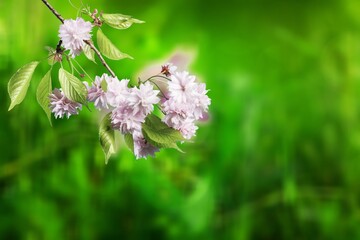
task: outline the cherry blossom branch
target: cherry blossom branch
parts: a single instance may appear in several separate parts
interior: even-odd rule
[[[108,71],[111,75],[111,76],[115,78],[116,76],[114,72],[112,70],[108,65],[98,49],[96,48],[92,42],[88,40],[84,40],[84,41],[96,54],[99,58],[102,64]]]
[[[47,0],[42,0],[42,1],[49,9],[63,24],[64,22],[65,19],[47,2]]]
[[[99,58],[102,64],[108,71],[110,73],[112,77],[116,77],[115,73],[113,71],[106,62],[105,60],[98,49],[94,46],[92,42],[87,40],[84,40],[84,41],[96,54]],[[63,23],[64,23],[65,19],[53,8],[47,0],[41,0],[57,18]],[[61,41],[60,39],[58,46],[61,45]]]

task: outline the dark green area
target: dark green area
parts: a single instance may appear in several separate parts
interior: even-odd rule
[[[137,73],[154,61],[166,59],[176,48],[194,52],[194,59],[189,69],[207,83],[212,101],[209,123],[201,124],[194,143],[185,143],[180,147],[187,153],[183,154],[171,149],[163,150],[153,159],[136,161],[123,140],[119,142],[118,154],[105,165],[103,152],[98,141],[98,126],[101,116],[84,108],[79,116],[64,120],[54,120],[52,129],[43,110],[36,103],[36,87],[49,68],[45,60],[37,69],[27,96],[22,104],[7,112],[10,102],[7,92],[7,82],[15,71],[28,62],[44,59],[47,54],[43,46],[57,46],[59,22],[39,0],[2,0],[0,20],[0,125],[0,239],[128,239],[360,239],[360,205],[360,2],[356,0],[304,0],[252,1],[158,0],[154,1],[106,0],[88,1],[91,6],[105,12],[128,14],[147,22],[119,32],[105,25],[103,31],[121,50],[133,56],[136,60],[108,61],[119,77],[137,79]],[[65,18],[75,18],[76,11],[68,1],[50,1]],[[100,63],[96,65],[82,57],[79,62],[93,75],[105,72]],[[52,80],[57,80],[55,67]],[[73,0],[75,5],[79,5],[79,0]]]

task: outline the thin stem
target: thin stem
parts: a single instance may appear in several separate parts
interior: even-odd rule
[[[63,24],[65,20],[50,4],[49,4],[47,0],[42,0],[42,1],[49,9]]]
[[[115,74],[111,69],[104,59],[99,50],[95,47],[91,41],[85,40],[84,41],[85,43],[89,45],[92,50],[96,53],[100,60],[102,64],[108,71],[111,75],[111,76],[115,78],[116,76]]]
[[[147,83],[145,82],[149,81],[154,78],[162,78],[168,80],[166,81],[171,81],[171,79],[160,75],[156,75],[152,76],[145,80],[143,83]]]
[[[92,42],[88,40],[84,40],[85,43],[90,46],[91,49],[96,53],[100,60],[103,66],[108,70],[112,77],[116,77],[115,73],[114,73],[106,62],[105,60],[98,49],[94,46]],[[51,6],[47,0],[42,0],[42,1],[56,17],[63,23],[64,23],[65,19]],[[58,43],[61,45],[61,42]]]
[[[161,89],[158,84],[157,85],[154,81],[148,80],[155,85],[161,93],[162,94],[164,98],[168,100],[168,99],[164,93]]]
[[[73,60],[80,68],[87,76],[92,82],[93,80],[89,75],[82,67],[74,58]]]

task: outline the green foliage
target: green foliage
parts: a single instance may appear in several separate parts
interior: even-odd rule
[[[73,101],[80,103],[85,103],[87,98],[87,90],[85,85],[77,78],[73,75],[62,68],[60,68],[59,71],[59,78],[60,84],[64,93],[66,97]]]
[[[40,82],[37,89],[36,96],[37,100],[39,104],[42,108],[46,114],[49,120],[50,124],[51,125],[52,125],[51,118],[51,111],[49,107],[50,103],[50,94],[52,90],[52,88],[51,73],[52,69],[50,69],[45,75]]]
[[[56,63],[55,58],[56,50],[53,48],[48,46],[44,48],[48,51],[48,63],[51,67],[52,66]]]
[[[359,219],[360,205],[359,173],[360,169],[360,83],[359,79],[360,53],[360,0],[335,1],[293,1],[277,0],[235,1],[213,4],[203,0],[160,1],[87,1],[100,10],[129,12],[147,21],[147,26],[132,28],[127,31],[111,31],[111,40],[121,37],[121,43],[138,61],[109,62],[114,71],[123,77],[135,79],[152,60],[167,59],[174,56],[174,49],[180,49],[175,59],[190,55],[192,71],[207,84],[212,102],[209,121],[202,124],[193,143],[180,146],[188,153],[182,155],[171,150],[163,150],[153,159],[135,161],[133,155],[123,143],[108,165],[104,165],[104,154],[99,145],[97,122],[94,112],[84,111],[75,118],[53,122],[58,126],[50,130],[34,97],[28,96],[22,106],[9,114],[6,82],[25,60],[43,59],[47,56],[40,48],[50,44],[55,48],[59,23],[40,1],[0,1],[0,9],[5,9],[0,16],[0,73],[3,78],[0,125],[1,156],[0,161],[0,239],[91,239],[139,239],[176,240],[317,239],[321,240],[360,239]],[[75,17],[78,11],[69,6],[69,1],[51,1],[64,17]],[[92,74],[103,74],[104,68],[79,56],[79,63]],[[33,74],[33,80],[40,80],[48,69],[39,67]],[[28,95],[36,90],[36,84],[30,84]]]
[[[124,138],[126,144],[133,153],[134,151],[134,143],[132,134],[126,134],[125,133]]]
[[[97,42],[101,53],[108,58],[114,60],[120,60],[126,58],[134,59],[132,57],[127,54],[123,53],[107,38],[101,30],[102,29],[98,29],[97,34]]]
[[[88,59],[93,62],[96,63],[95,58],[95,51],[92,49],[91,48],[88,44],[84,44],[86,45],[83,48],[84,55],[88,58],[86,59]]]
[[[132,26],[133,23],[142,24],[140,23],[145,23],[145,22],[131,17],[131,16],[120,14],[102,14],[102,17],[105,23],[109,25],[109,26],[113,28],[123,30],[121,29],[126,29]]]
[[[150,114],[142,125],[142,131],[145,138],[145,139],[153,145],[159,148],[173,148],[178,150],[181,151],[178,147],[176,143],[180,141],[184,141],[184,139],[179,131],[176,130],[167,126],[166,124],[162,122],[160,118],[153,114]]]
[[[21,68],[13,75],[8,83],[8,93],[11,99],[11,103],[9,109],[8,108],[9,111],[14,107],[22,102],[25,97],[30,84],[31,79],[34,72],[39,62],[35,61],[26,65]]]
[[[104,153],[105,153],[105,163],[107,164],[109,159],[111,155],[115,153],[115,133],[111,126],[111,122],[110,115],[112,114],[108,113],[103,119],[100,124],[99,131],[99,135],[100,143]]]

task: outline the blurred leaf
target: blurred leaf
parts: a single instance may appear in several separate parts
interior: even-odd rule
[[[132,134],[125,134],[124,137],[125,142],[129,148],[133,153],[134,150],[134,145],[133,138]]]
[[[159,148],[172,148],[176,149],[181,152],[183,152],[178,147],[176,143],[176,142],[180,141],[184,141],[184,139],[179,131],[169,127],[164,123],[156,116],[152,114],[147,117],[145,121],[146,122],[142,124],[142,131],[145,138],[145,139],[153,145]]]
[[[110,116],[111,112],[105,116],[101,122],[99,130],[99,135],[100,143],[105,154],[105,163],[107,164],[110,157],[114,152],[115,154],[115,137],[114,130],[112,129]]]
[[[8,84],[8,92],[11,99],[11,103],[9,109],[8,108],[9,111],[15,106],[21,103],[25,97],[33,74],[39,62],[35,61],[26,65],[21,68],[13,75]]]
[[[85,85],[77,78],[62,68],[60,68],[59,71],[59,78],[60,84],[65,95],[67,97],[71,100],[77,102],[81,103],[85,103],[87,98],[87,90]]]
[[[83,48],[84,55],[91,61],[95,63],[96,63],[95,58],[95,51],[92,49],[91,48],[87,43]]]
[[[51,111],[49,107],[50,101],[50,96],[49,96],[52,90],[51,74],[51,70],[53,69],[50,69],[42,79],[39,84],[37,90],[36,94],[37,100],[39,104],[45,112],[49,120],[51,126],[52,126],[51,117]]]
[[[133,23],[137,23],[140,24],[145,23],[145,22],[131,17],[131,16],[120,14],[102,14],[103,19],[105,23],[112,27],[116,29],[126,29],[130,27]]]
[[[47,46],[45,48],[48,52],[48,64],[51,66],[55,64],[56,63],[55,58],[56,50],[54,48]]]
[[[108,58],[114,60],[118,60],[126,58],[134,59],[132,57],[127,54],[123,53],[105,36],[101,30],[102,29],[98,29],[97,36],[97,42],[101,52],[104,55]]]

